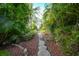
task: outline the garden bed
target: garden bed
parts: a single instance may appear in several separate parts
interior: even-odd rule
[[[32,38],[34,39],[27,41],[18,43],[20,44],[17,44],[23,47],[28,49],[27,50],[28,56],[36,56],[37,54],[38,46],[37,48],[38,43],[36,39],[36,37]],[[8,46],[4,49],[10,52],[11,54],[9,55],[14,56],[22,56],[23,55],[23,51],[19,48],[15,46],[9,45],[11,46]]]
[[[45,42],[47,43],[46,44],[51,55],[54,56],[63,56],[63,54],[61,50],[59,45],[54,41],[50,40],[49,40]]]

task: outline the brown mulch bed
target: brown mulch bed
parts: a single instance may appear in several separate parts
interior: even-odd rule
[[[63,54],[61,50],[59,45],[54,41],[48,40],[46,43],[47,46],[49,51],[52,56],[63,56]]]
[[[27,41],[19,43],[19,45],[25,48],[27,48],[28,54],[28,56],[36,56],[37,54],[38,49],[37,44],[38,46],[38,42],[35,36],[32,40]],[[8,46],[6,50],[9,50],[7,51],[11,52],[11,56],[22,56],[23,55],[23,51],[19,48],[15,46]]]

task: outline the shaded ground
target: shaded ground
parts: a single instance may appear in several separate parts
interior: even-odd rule
[[[60,46],[55,42],[50,40],[46,42],[46,44],[51,55],[54,56],[63,56],[63,54],[60,48]]]
[[[46,45],[48,49],[48,50],[52,56],[63,56],[63,52],[62,52],[59,44],[53,40],[52,34],[50,33],[45,33],[44,35],[46,43]]]
[[[62,56],[63,54],[60,48],[60,45],[56,43],[56,42],[51,39],[53,38],[50,38],[50,35],[52,34],[48,34],[48,36],[46,33],[46,36],[44,32],[43,35],[45,41],[45,45],[46,45],[48,50],[52,56]],[[23,46],[21,47],[27,48],[27,55],[30,56],[37,56],[38,50],[38,42],[39,44],[38,40],[38,36],[36,36],[31,40],[19,43],[18,45]],[[22,50],[19,48],[15,46],[9,45],[11,46],[4,47],[5,49],[3,50],[7,50],[12,53],[9,55],[14,56],[23,56],[24,54],[23,55],[23,50]]]
[[[28,56],[36,56],[37,55],[38,47],[37,49],[38,41],[35,39],[38,37],[34,37],[32,40],[24,42],[19,43],[18,45],[23,46],[21,47],[27,48],[27,52],[28,50],[27,54],[28,52]],[[15,46],[9,46],[6,48],[10,53],[11,51],[11,55],[14,56],[22,56],[23,55],[23,51],[19,48]]]

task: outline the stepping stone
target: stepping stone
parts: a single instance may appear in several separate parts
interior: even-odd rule
[[[41,50],[46,50],[48,48],[45,46],[39,46],[38,49]]]
[[[50,56],[50,53],[46,50],[39,50],[38,52],[38,56]]]
[[[45,45],[45,42],[43,40],[39,40],[39,45],[38,43],[39,47],[41,45]]]

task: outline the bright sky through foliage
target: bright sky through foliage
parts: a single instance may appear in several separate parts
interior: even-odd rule
[[[39,13],[40,11],[40,16],[38,17],[42,18],[43,11],[45,7],[45,5],[44,7],[45,3],[34,3],[33,6],[33,8],[39,7],[40,8]]]
[[[39,13],[34,15],[38,18],[34,21],[36,21],[37,28],[39,29],[41,25],[42,21],[42,17],[44,8],[44,4],[46,3],[34,3],[33,6],[33,8],[37,8],[38,6],[39,10],[37,10],[38,12]]]

